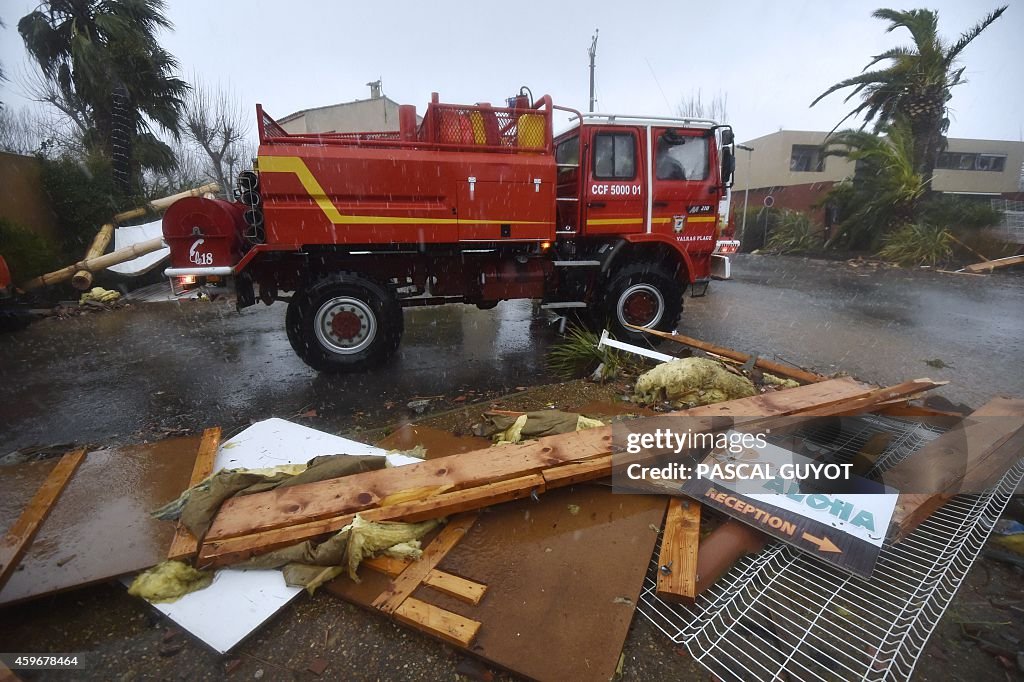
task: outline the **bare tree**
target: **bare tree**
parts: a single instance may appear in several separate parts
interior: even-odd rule
[[[209,181],[208,168],[209,162],[204,153],[192,144],[171,139],[161,140],[171,148],[176,162],[173,168],[161,170],[149,169],[143,173],[141,187],[144,196],[155,198],[166,196],[194,188]]]
[[[0,151],[24,155],[30,155],[40,150],[43,140],[41,121],[36,113],[26,108],[13,109],[6,107],[0,107]]]
[[[211,87],[193,78],[196,82],[186,100],[183,133],[205,155],[204,172],[206,177],[219,183],[224,193],[229,194],[237,173],[248,166],[247,154],[251,154],[252,146],[248,139],[251,128],[248,113],[235,94],[229,89]]]
[[[688,118],[705,118],[724,123],[728,121],[727,103],[728,99],[728,94],[721,91],[714,95],[709,102],[705,103],[702,98],[702,93],[700,89],[691,93],[688,97],[682,97],[676,107],[676,113],[679,117]]]

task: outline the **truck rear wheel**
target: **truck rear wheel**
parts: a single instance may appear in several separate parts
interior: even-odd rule
[[[399,344],[404,327],[401,307],[396,297],[386,286],[353,273],[340,273],[325,277],[296,292],[287,310],[286,327],[289,340],[294,350],[306,364],[321,372],[358,372],[380,364],[393,355]]]
[[[629,329],[626,325],[655,329],[670,332],[675,331],[682,312],[684,287],[666,267],[658,263],[641,262],[624,267],[612,276],[605,285],[599,311],[608,325],[608,329],[617,339],[633,343],[649,339],[644,333]]]

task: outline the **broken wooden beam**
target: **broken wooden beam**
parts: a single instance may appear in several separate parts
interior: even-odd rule
[[[477,453],[464,453],[398,468],[386,469],[229,499],[218,514],[201,547],[198,564],[202,568],[225,566],[271,550],[339,530],[350,522],[356,513],[367,520],[423,520],[461,511],[477,509],[571,483],[602,478],[612,474],[610,426],[543,438],[535,442],[492,449],[483,458]],[[706,419],[701,428],[712,429],[711,416],[731,416],[737,424],[752,425],[762,420],[815,410],[819,414],[840,414],[849,411],[854,400],[879,393],[891,399],[892,389],[878,389],[844,378],[668,414],[672,416]],[[380,506],[390,499],[407,497],[409,491],[442,491],[418,500]],[[919,383],[909,382],[909,394],[921,390]]]
[[[366,521],[394,520],[416,522],[480,508],[494,504],[520,499],[545,490],[545,479],[539,473],[468,489],[366,510],[358,513]],[[355,512],[301,524],[220,540],[204,541],[197,560],[197,567],[205,569],[227,566],[273,550],[293,545],[304,540],[339,531],[353,521]]]
[[[658,330],[636,327],[631,327],[662,339],[668,340],[741,363],[746,363],[754,356],[676,333],[672,334]],[[825,381],[827,377],[792,366],[761,358],[757,358],[753,365],[759,369],[784,378],[789,378],[804,384]]]
[[[663,529],[662,542],[659,554],[656,593],[659,598],[669,601],[692,600],[696,594],[698,547],[700,536],[700,518],[701,506],[697,501],[675,497],[670,500]]]
[[[987,272],[991,272],[996,269],[1024,263],[1024,255],[1013,256],[980,262],[969,265],[962,269],[966,272],[973,274]]]
[[[188,487],[194,487],[207,478],[213,473],[214,462],[221,438],[221,427],[214,427],[204,430],[198,449],[190,481]],[[191,561],[197,553],[199,548],[199,542],[185,526],[179,522],[168,553],[168,560],[178,560]]]
[[[17,520],[4,536],[0,546],[0,588],[4,585],[17,567],[22,557],[68,483],[86,455],[85,448],[66,453],[54,467]]]
[[[384,613],[393,614],[412,594],[424,580],[429,572],[433,570],[465,535],[477,520],[477,513],[461,515],[450,520],[433,540],[427,546],[418,560],[410,563],[401,573],[392,580],[387,588],[377,596],[372,605]]]
[[[190,197],[197,197],[220,192],[221,188],[218,183],[212,182],[172,195],[153,200],[144,206],[119,213],[114,216],[114,223],[120,223],[146,216],[149,212],[156,213],[165,210],[179,200]]]
[[[960,424],[931,441],[883,474],[884,482],[900,491],[889,529],[889,539],[895,544],[906,538],[917,526],[958,493],[980,492],[994,485],[1005,472],[1019,460],[1024,449],[1024,400],[997,398],[972,413]]]
[[[114,225],[110,222],[101,227],[83,258],[83,260],[88,260],[96,258],[103,255],[112,238],[114,230]],[[91,287],[93,280],[92,273],[85,270],[81,270],[72,276],[72,286],[81,291],[86,291]]]
[[[205,538],[206,542],[215,541],[369,509],[379,505],[381,501],[402,491],[441,486],[456,490],[537,473],[561,465],[577,463],[610,454],[612,427],[601,427],[542,438],[532,443],[489,449],[487,458],[477,458],[467,453],[440,458],[398,468],[391,468],[229,499],[224,503]],[[845,378],[818,384],[705,406],[693,410],[670,413],[665,416],[723,416],[740,417],[790,414],[871,394],[876,388]]]

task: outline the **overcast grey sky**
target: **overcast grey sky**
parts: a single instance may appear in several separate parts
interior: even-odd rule
[[[527,84],[535,95],[550,93],[556,103],[586,109],[588,94],[587,50],[594,28],[600,28],[597,62],[598,111],[670,115],[680,100],[701,89],[705,102],[719,92],[727,94],[729,118],[741,140],[783,129],[830,130],[849,109],[836,94],[809,110],[809,102],[832,83],[861,71],[871,55],[910,40],[906,32],[885,34],[884,23],[869,16],[878,6],[939,9],[941,34],[952,40],[1000,4],[994,1],[922,0],[918,2],[798,0],[715,2],[568,2],[524,0],[502,3],[393,0],[389,2],[237,1],[168,0],[168,13],[176,28],[161,39],[179,60],[186,80],[194,72],[207,82],[228,84],[249,107],[260,101],[277,118],[299,109],[368,97],[366,82],[382,77],[385,94],[401,103],[414,104],[422,111],[432,91],[440,91],[442,102],[500,102]],[[1019,140],[1024,136],[1024,0],[1011,0],[1009,10],[963,53],[968,83],[953,90],[951,136]],[[0,85],[0,100],[15,108],[26,104],[16,78],[27,56],[16,28],[17,20],[38,4],[36,0],[2,0],[0,17],[8,26],[0,32],[0,59],[12,81]]]

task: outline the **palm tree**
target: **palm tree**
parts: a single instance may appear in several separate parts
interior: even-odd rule
[[[888,33],[905,27],[912,35],[913,45],[896,47],[874,57],[860,74],[834,84],[812,102],[811,107],[830,94],[848,87],[853,87],[844,102],[860,94],[861,102],[835,128],[851,117],[863,114],[865,125],[873,121],[876,133],[900,116],[907,122],[913,141],[914,166],[930,188],[931,177],[944,141],[943,136],[948,127],[947,107],[953,87],[964,82],[964,67],[957,68],[957,61],[963,51],[978,35],[1003,14],[1007,5],[992,12],[950,45],[938,35],[938,12],[924,9],[904,11],[878,9],[872,14],[876,18],[889,21]],[[881,62],[889,62],[887,67],[875,70],[870,69]]]
[[[173,75],[178,66],[175,58],[158,44],[156,32],[173,27],[164,14],[164,0],[48,0],[20,20],[18,29],[29,52],[62,96],[92,126],[86,136],[89,147],[113,158],[115,141],[119,133],[127,135],[134,167],[173,164],[173,153],[153,135],[151,121],[177,138],[187,83]]]
[[[913,220],[920,202],[926,194],[927,185],[925,177],[914,166],[914,143],[909,124],[899,116],[893,123],[880,126],[883,136],[862,130],[848,129],[831,135],[826,144],[825,154],[847,158],[855,162],[855,172],[852,181],[844,181],[830,191],[830,199],[841,205],[845,216],[842,222],[842,230],[829,240],[830,244],[843,240],[851,249],[868,247],[881,236]]]

